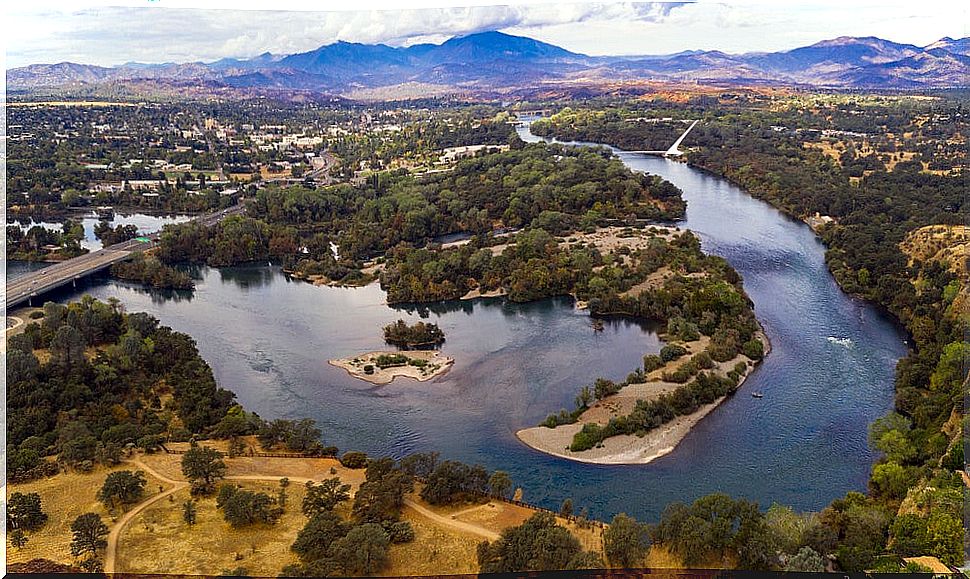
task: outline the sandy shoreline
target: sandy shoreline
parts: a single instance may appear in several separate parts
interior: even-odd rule
[[[400,377],[410,378],[420,382],[431,380],[448,372],[454,363],[454,359],[443,355],[438,350],[415,350],[402,352],[394,351],[381,351],[371,352],[348,358],[329,360],[329,364],[343,369],[355,378],[375,384],[381,385],[391,383],[395,378]],[[421,367],[410,365],[393,366],[382,369],[376,366],[375,361],[380,355],[403,355],[413,359],[427,362],[427,366]],[[373,372],[369,374],[363,369],[369,365],[373,366]]]
[[[679,416],[642,436],[622,435],[607,438],[599,446],[580,452],[573,452],[568,449],[575,434],[580,431],[585,423],[595,422],[604,425],[611,415],[627,414],[638,399],[653,399],[682,385],[658,380],[659,375],[672,369],[670,365],[648,375],[648,382],[628,385],[619,392],[598,402],[585,411],[577,422],[552,428],[538,426],[522,429],[516,432],[516,437],[527,446],[544,453],[579,462],[599,464],[646,464],[673,451],[692,429],[697,424],[729,396],[724,396],[688,415]],[[740,354],[736,359],[717,364],[721,375],[740,361],[751,361]],[[738,383],[736,393],[758,365],[749,363],[747,371]],[[770,343],[762,330],[757,335],[764,345],[765,356],[771,351]],[[698,352],[704,349],[696,347],[692,351]]]

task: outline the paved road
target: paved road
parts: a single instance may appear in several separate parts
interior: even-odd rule
[[[133,239],[67,260],[7,282],[5,301],[7,310],[51,290],[62,286],[128,258],[133,252],[150,250],[156,246],[159,234],[155,233],[144,237],[147,241]],[[238,214],[244,211],[244,205],[240,204],[229,208],[201,216],[193,220],[208,226],[212,225],[231,215]]]

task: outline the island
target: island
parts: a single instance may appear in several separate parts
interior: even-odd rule
[[[445,374],[454,363],[454,359],[443,355],[439,351],[418,350],[405,353],[380,351],[370,352],[350,358],[329,360],[329,364],[344,369],[353,377],[379,385],[391,383],[398,375],[424,382]]]
[[[406,349],[420,349],[441,345],[445,340],[445,334],[436,324],[419,321],[412,325],[408,325],[404,320],[399,319],[395,322],[384,327],[383,330],[385,342]]]

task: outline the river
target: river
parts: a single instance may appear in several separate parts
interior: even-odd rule
[[[602,520],[622,511],[655,522],[666,504],[720,491],[756,500],[764,507],[775,501],[814,511],[849,490],[864,490],[873,457],[866,444],[866,425],[892,407],[894,364],[906,351],[903,333],[874,307],[842,294],[824,265],[824,248],[806,225],[790,219],[723,180],[674,161],[617,152],[629,167],[660,175],[682,188],[689,207],[683,224],[700,235],[705,250],[725,257],[743,275],[745,288],[774,349],[734,397],[727,400],[695,428],[673,452],[645,466],[606,466],[583,464],[545,455],[520,444],[513,432],[571,404],[580,386],[598,376],[619,380],[638,364],[643,353],[656,353],[661,345],[651,327],[626,320],[609,320],[604,332],[592,332],[588,317],[563,298],[516,305],[497,299],[445,303],[433,308],[410,311],[388,307],[378,286],[354,289],[319,287],[290,280],[274,265],[192,270],[198,281],[194,294],[148,291],[99,277],[61,301],[86,292],[100,298],[118,296],[130,311],[149,311],[164,323],[193,336],[221,385],[236,392],[241,403],[265,417],[313,417],[320,424],[326,443],[379,455],[438,450],[443,456],[508,471],[528,501],[555,509],[567,496]],[[442,326],[448,338],[442,350],[457,361],[452,371],[432,383],[399,382],[375,387],[328,365],[327,360],[382,347],[380,326],[398,318],[415,319],[422,315]],[[752,390],[765,393],[761,400],[749,396]],[[523,138],[538,140],[520,128]]]
[[[123,225],[135,225],[141,235],[159,231],[165,224],[187,222],[192,216],[179,214],[167,215],[151,215],[140,213],[117,213],[107,220],[112,227]],[[71,217],[76,221],[80,221],[84,230],[84,238],[80,243],[82,247],[92,252],[100,249],[104,246],[94,233],[95,226],[102,220],[96,213],[90,212]],[[35,221],[31,219],[26,221],[14,220],[9,221],[7,225],[15,225],[26,231],[35,225],[52,230],[61,231],[63,227],[63,221]]]

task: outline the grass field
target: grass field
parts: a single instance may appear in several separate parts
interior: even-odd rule
[[[70,553],[71,532],[69,527],[79,515],[89,512],[98,513],[110,528],[121,512],[111,513],[95,498],[108,473],[119,470],[136,470],[130,466],[121,465],[113,468],[99,468],[90,473],[65,472],[52,477],[21,484],[13,484],[8,487],[8,496],[14,492],[28,493],[35,492],[40,495],[43,510],[49,515],[49,520],[40,530],[29,534],[29,542],[20,549],[13,547],[7,541],[7,563],[25,562],[35,558],[43,558],[70,564],[73,559]],[[171,487],[146,473],[147,482],[144,499],[158,494],[160,486],[166,489]]]
[[[187,486],[137,512],[119,534],[114,572],[214,575],[241,568],[251,575],[276,576],[285,565],[298,562],[290,547],[307,519],[299,512],[305,488],[301,479],[323,480],[337,475],[356,491],[364,477],[364,470],[348,470],[331,458],[305,458],[241,457],[227,460],[229,482],[275,496],[280,486],[276,480],[256,480],[263,478],[289,477],[286,512],[277,524],[234,528],[225,522],[212,497],[196,500],[197,523],[189,526],[183,519],[182,506],[189,497]],[[383,575],[415,575],[476,573],[477,567],[476,546],[487,537],[493,539],[506,528],[520,524],[536,511],[497,500],[437,508],[419,500],[420,486],[409,498],[416,506],[406,506],[401,516],[415,528],[415,541],[390,547],[390,563]],[[19,550],[8,545],[8,564],[42,558],[65,563],[73,562],[70,553],[70,524],[79,514],[96,511],[110,528],[123,513],[109,513],[94,497],[108,473],[114,470],[136,470],[139,465],[129,464],[85,474],[64,472],[52,478],[11,486],[10,492],[39,492],[45,510],[50,516],[49,523],[31,536],[27,545]],[[182,482],[180,455],[157,453],[131,458],[164,478]],[[560,518],[558,522],[579,538],[584,549],[602,552],[601,528],[582,529]],[[173,487],[148,473],[146,499]],[[350,519],[350,502],[340,503],[336,512],[346,519]]]
[[[287,490],[287,509],[280,521],[274,525],[255,525],[239,529],[231,527],[216,508],[215,497],[197,500],[197,523],[189,526],[182,518],[182,504],[189,499],[188,489],[184,489],[148,508],[131,521],[119,539],[117,570],[128,573],[155,573],[216,574],[241,567],[251,574],[259,576],[276,576],[284,565],[295,562],[297,557],[288,549],[306,520],[300,511],[303,492],[303,485],[291,484]],[[275,497],[279,484],[270,482],[241,482],[243,488],[262,491]]]

